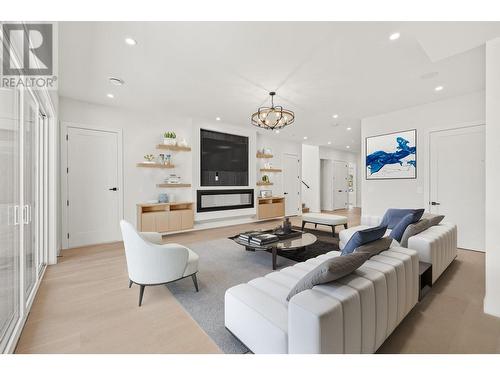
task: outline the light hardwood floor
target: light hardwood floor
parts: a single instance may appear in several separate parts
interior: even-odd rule
[[[165,286],[146,288],[144,303],[140,309],[137,305],[138,290],[136,286],[129,289],[123,245],[118,243],[65,250],[57,265],[48,267],[17,347],[16,353],[220,353],[219,349],[176,300]],[[484,254],[460,250],[458,258],[435,285],[430,293],[414,309],[378,351],[384,353],[500,353],[500,320],[481,313],[484,294]],[[278,221],[262,222],[172,235],[167,237],[168,241],[186,244],[226,237],[248,229],[276,227]],[[348,217],[350,226],[359,224],[360,210],[335,211]],[[296,226],[301,222],[299,217],[291,219]]]

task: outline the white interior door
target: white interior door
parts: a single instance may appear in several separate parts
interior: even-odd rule
[[[484,251],[485,237],[484,227],[485,223],[485,171],[484,167],[485,149],[485,126],[474,126],[464,128],[434,132],[430,135],[430,212],[445,215],[445,220],[457,224],[458,228],[458,247],[466,249]]]
[[[320,205],[322,210],[333,210],[333,161],[326,159],[321,159],[320,169],[321,175],[321,200]]]
[[[334,209],[343,209],[348,208],[348,163],[343,161],[334,161],[333,164],[333,200]]]
[[[120,179],[121,157],[119,132],[93,130],[74,127],[67,127],[67,200],[66,204],[67,212],[67,247],[75,247],[116,241],[120,240],[119,221],[122,216],[121,202],[122,190]]]
[[[285,216],[292,216],[300,214],[300,183],[299,160],[297,155],[289,154],[283,154],[283,189],[285,197]]]

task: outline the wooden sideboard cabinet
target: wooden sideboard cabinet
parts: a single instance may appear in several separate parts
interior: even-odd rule
[[[285,216],[285,206],[284,197],[270,197],[266,198],[258,198],[257,213],[258,219],[276,218]]]
[[[184,230],[193,228],[194,222],[193,202],[172,202],[170,203],[137,204],[137,227],[139,232],[160,232],[160,233]]]

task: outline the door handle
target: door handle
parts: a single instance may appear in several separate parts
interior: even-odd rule
[[[284,192],[284,195],[288,195],[288,193],[286,192]]]
[[[20,222],[19,217],[19,205],[15,205],[14,208],[14,225],[19,225]]]
[[[28,224],[29,224],[28,210],[28,208],[29,210],[28,205],[24,205],[23,208],[23,223],[27,225]]]
[[[107,190],[113,191],[117,191],[119,189],[116,187],[114,187]]]
[[[431,204],[433,206],[438,206],[441,204],[438,202],[432,201]]]

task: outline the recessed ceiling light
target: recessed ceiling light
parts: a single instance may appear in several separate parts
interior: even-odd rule
[[[334,114],[333,116],[332,114],[332,118],[336,119],[337,117],[338,119],[338,114]]]
[[[309,138],[306,136],[304,136],[303,139],[306,140]]]
[[[108,93],[107,96],[109,98],[114,98],[114,95],[110,93]]]
[[[396,40],[400,38],[400,33],[398,32],[396,32],[392,34],[389,37],[390,40],[392,41]]]
[[[215,119],[216,121],[220,121],[222,119],[220,117],[216,117]]]
[[[328,141],[328,145],[331,145],[333,143],[330,141]]]
[[[351,127],[347,127],[346,130],[349,131],[353,129]]]
[[[348,149],[350,149],[350,146],[348,145],[345,147]]]
[[[137,43],[137,41],[135,39],[128,37],[126,38],[125,39],[125,43],[129,45],[136,45]]]
[[[442,86],[436,86],[434,90],[438,92],[439,91],[441,91],[445,88]]]
[[[278,134],[281,132],[279,130],[275,130],[275,133]]]
[[[110,83],[114,85],[119,86],[123,85],[125,83],[122,79],[114,77],[109,77],[108,79]]]

